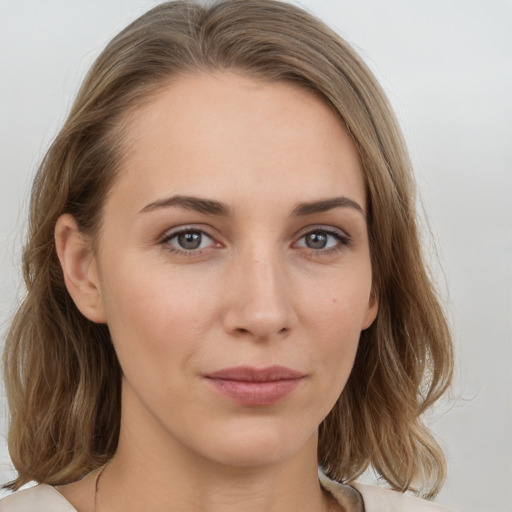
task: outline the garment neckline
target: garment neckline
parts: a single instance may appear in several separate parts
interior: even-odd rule
[[[361,494],[354,487],[334,481],[330,479],[322,473],[319,473],[319,480],[321,487],[332,495],[338,503],[342,506],[349,512],[363,512],[364,510],[363,500]],[[74,507],[67,499],[56,487],[48,484],[39,484],[39,486],[51,490],[56,499],[67,505],[69,512],[79,512]]]

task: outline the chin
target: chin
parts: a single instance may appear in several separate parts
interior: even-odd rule
[[[258,424],[254,420],[252,426],[245,429],[241,428],[234,431],[227,432],[214,438],[210,437],[203,453],[207,458],[221,465],[239,468],[254,468],[275,465],[302,454],[311,454],[316,458],[317,431],[300,434],[292,425],[287,425],[288,428],[280,429],[273,425]]]

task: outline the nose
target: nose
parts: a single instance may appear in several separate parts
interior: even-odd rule
[[[293,290],[292,283],[284,263],[274,254],[262,254],[260,250],[259,254],[254,253],[238,258],[237,262],[232,264],[228,282],[226,283],[225,308],[223,321],[225,330],[230,334],[240,337],[248,337],[258,340],[268,340],[285,336],[290,333],[297,321],[293,300]]]

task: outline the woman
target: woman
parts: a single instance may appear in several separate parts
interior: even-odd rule
[[[412,175],[397,124],[375,79],[348,45],[319,21],[294,6],[271,0],[226,0],[205,7],[191,2],[167,2],[146,13],[113,39],[90,70],[66,122],[41,165],[32,193],[29,239],[23,260],[28,293],[12,324],[5,349],[5,377],[11,412],[9,447],[19,477],[8,485],[14,490],[31,480],[44,484],[8,497],[0,503],[0,511],[49,510],[96,512],[143,510],[279,511],[441,510],[437,505],[395,491],[414,491],[428,498],[439,490],[445,473],[443,455],[421,417],[448,387],[452,368],[451,342],[446,322],[423,264],[415,223]],[[394,491],[353,482],[371,464]]]

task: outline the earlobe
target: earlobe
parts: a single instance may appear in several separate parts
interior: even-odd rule
[[[102,295],[98,275],[96,258],[89,239],[81,233],[74,218],[68,214],[62,214],[57,221],[55,229],[55,241],[57,253],[62,270],[66,287],[74,302],[77,307],[85,317],[94,322],[105,324],[106,320],[103,306]]]

